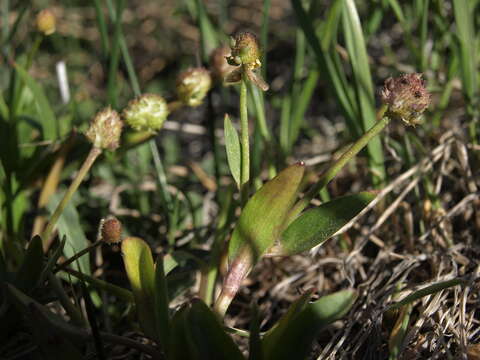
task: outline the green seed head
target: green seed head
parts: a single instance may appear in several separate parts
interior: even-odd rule
[[[155,132],[161,129],[169,113],[168,106],[164,98],[158,95],[152,94],[144,94],[130,102],[124,110],[122,114],[127,124],[137,131],[144,131]]]
[[[89,141],[97,148],[104,149],[115,150],[119,145],[123,124],[118,113],[109,107],[107,107],[98,113],[91,122],[89,128],[85,134]]]
[[[259,44],[257,38],[253,33],[247,32],[238,32],[233,39],[232,37],[231,46],[231,55],[228,59],[228,63],[231,65],[245,65],[250,69],[254,69],[261,66],[260,57],[261,53]]]
[[[211,77],[209,71],[204,68],[191,68],[180,73],[177,79],[176,89],[178,98],[182,103],[188,106],[200,106],[211,87],[212,83]]]
[[[38,31],[47,36],[52,34],[55,32],[56,28],[56,20],[55,16],[51,10],[49,9],[44,9],[37,14],[36,21],[36,26]]]
[[[407,125],[414,126],[420,122],[420,118],[422,114],[428,107],[430,103],[431,97],[425,86],[425,82],[422,78],[422,74],[416,73],[411,74],[405,74],[396,78],[388,78],[385,82],[383,89],[381,91],[381,96],[382,102],[388,106],[387,115],[395,119],[402,119]]]

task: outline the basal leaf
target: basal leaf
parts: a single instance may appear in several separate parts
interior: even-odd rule
[[[241,150],[239,138],[237,131],[233,125],[227,113],[224,119],[225,144],[226,148],[227,158],[230,170],[233,177],[238,187],[240,183],[241,167]]]
[[[165,276],[165,267],[162,255],[158,256],[155,266],[155,288],[154,307],[155,313],[157,334],[161,344],[165,349],[169,342],[170,323],[169,318],[169,301],[168,297],[167,284]]]
[[[324,242],[334,234],[354,217],[375,198],[375,193],[371,192],[364,192],[356,194],[341,197],[323,204],[316,208],[307,211],[294,220],[282,234],[280,240],[280,253],[284,255],[293,255],[310,249]]]
[[[263,340],[264,360],[275,360],[306,359],[309,353],[311,345],[317,335],[324,327],[341,318],[349,311],[356,298],[356,293],[352,290],[344,290],[325,296],[314,302],[306,305],[300,304],[294,304],[293,306],[303,308],[299,311],[295,311],[296,315],[289,311],[284,317],[289,317],[287,326],[277,327],[271,332],[265,335]]]
[[[202,359],[223,360],[243,360],[245,359],[237,346],[226,332],[216,316],[208,306],[200,300],[197,299],[192,302],[191,308],[188,314],[188,333],[189,343],[192,348],[193,359],[204,360]]]
[[[135,237],[128,237],[122,241],[122,251],[125,268],[132,288],[140,324],[146,335],[154,339],[158,338],[157,337],[154,306],[155,300],[155,272],[153,260],[150,248],[142,239]]]
[[[272,246],[276,238],[278,238],[280,229],[286,215],[296,198],[299,186],[304,173],[304,163],[297,163],[286,168],[275,177],[260,188],[247,203],[239,219],[231,238],[229,246],[229,260],[232,261],[241,250],[247,249],[254,260],[258,259],[268,248]]]

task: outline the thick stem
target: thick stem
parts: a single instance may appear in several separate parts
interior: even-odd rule
[[[221,293],[216,300],[214,307],[214,311],[218,314],[220,318],[224,317],[229,306],[239,289],[241,284],[252,268],[252,258],[249,251],[245,250],[242,254],[237,255],[237,256],[231,265],[229,270],[223,282]]]
[[[361,137],[347,150],[342,155],[339,159],[336,160],[320,178],[317,183],[310,188],[301,200],[296,203],[289,212],[287,224],[291,222],[310,202],[337,174],[347,163],[349,161],[365,147],[372,138],[379,134],[390,121],[389,117],[383,117],[388,107],[382,106],[377,114],[378,121]]]
[[[249,189],[250,167],[249,131],[248,124],[247,97],[247,81],[246,76],[242,74],[241,86],[240,91],[240,115],[241,137],[241,179],[240,183],[241,187],[241,193],[242,205],[244,205],[248,199]]]
[[[48,250],[49,239],[60,216],[73,195],[76,191],[93,164],[102,151],[101,149],[96,147],[92,147],[88,155],[78,173],[73,181],[62,199],[55,210],[47,226],[43,232],[41,237],[44,245],[44,251]]]

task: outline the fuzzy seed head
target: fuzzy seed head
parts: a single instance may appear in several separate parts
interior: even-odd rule
[[[403,120],[407,125],[414,126],[420,122],[420,118],[422,114],[428,107],[430,103],[431,97],[425,86],[425,82],[422,78],[422,74],[416,73],[402,75],[396,78],[388,78],[385,82],[383,89],[381,91],[381,96],[382,102],[388,106],[387,114],[393,118]]]
[[[252,33],[246,31],[237,33],[233,39],[232,37],[231,48],[231,55],[228,59],[228,63],[231,65],[243,65],[247,67],[252,70],[261,66],[260,58],[261,52],[259,44],[256,36]]]
[[[36,26],[38,31],[42,33],[46,36],[50,35],[54,33],[56,29],[56,20],[55,16],[51,10],[49,9],[44,9],[37,14],[36,21]]]
[[[98,113],[91,122],[89,128],[85,134],[89,141],[97,148],[104,149],[115,150],[119,145],[123,124],[118,113],[109,107],[107,107]]]
[[[213,77],[218,81],[223,82],[226,76],[236,69],[236,67],[229,64],[227,60],[231,55],[231,51],[230,47],[224,46],[220,46],[215,49],[212,53],[210,57],[210,64],[212,72]]]
[[[129,102],[128,106],[124,110],[122,114],[127,124],[137,131],[142,131],[155,132],[161,129],[169,113],[168,106],[164,98],[158,95],[152,94],[145,94]]]
[[[122,226],[121,222],[117,219],[115,217],[105,220],[101,226],[101,238],[104,242],[109,244],[113,244],[121,242]]]
[[[210,89],[212,84],[212,80],[209,71],[204,68],[198,67],[200,68],[191,68],[180,73],[177,79],[176,89],[178,98],[185,105],[194,107],[200,105]]]

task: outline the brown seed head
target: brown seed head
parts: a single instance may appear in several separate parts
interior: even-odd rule
[[[37,30],[47,36],[52,34],[55,32],[56,28],[56,20],[55,16],[51,10],[49,9],[44,9],[37,14],[36,20],[36,24]]]
[[[252,70],[261,66],[260,58],[261,52],[259,44],[256,36],[252,33],[246,31],[237,33],[233,39],[232,37],[231,51],[231,55],[228,59],[229,65],[244,65]]]
[[[220,46],[215,49],[212,53],[210,57],[210,64],[212,72],[213,77],[218,81],[223,82],[224,78],[231,72],[237,68],[229,64],[227,60],[231,55],[231,49],[226,46]]]
[[[101,227],[101,240],[109,244],[113,244],[121,242],[122,226],[121,222],[115,218],[111,218],[104,221]]]
[[[422,78],[422,74],[416,73],[402,75],[396,78],[388,78],[385,82],[384,86],[381,91],[381,96],[382,102],[388,106],[387,114],[393,118],[402,120],[407,124],[413,126],[419,123],[420,118],[422,114],[428,107],[430,103],[431,97],[425,86],[425,82]]]
[[[188,106],[200,106],[211,87],[212,81],[209,71],[201,67],[196,68],[191,68],[180,73],[177,79],[176,89],[178,98],[181,102]]]
[[[123,124],[118,113],[109,107],[107,107],[98,113],[91,122],[89,128],[85,134],[86,136],[93,145],[98,148],[103,149],[115,150],[119,145]]]

